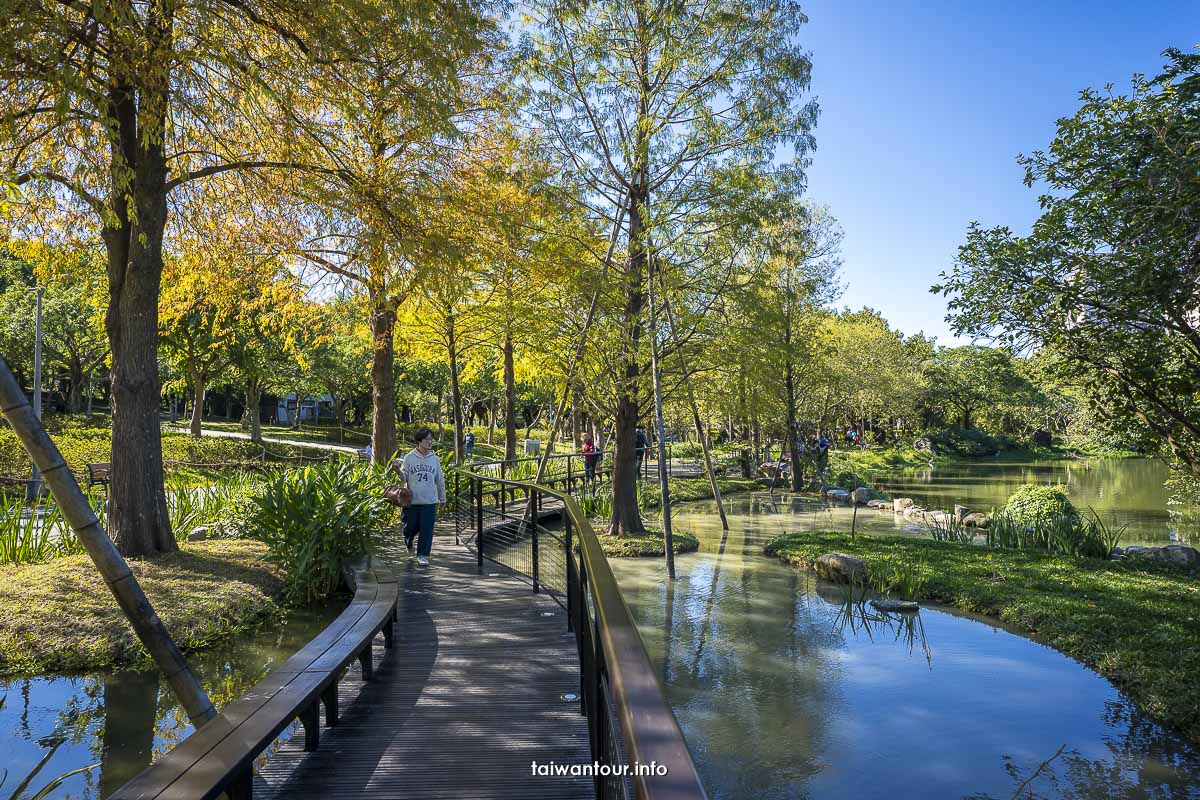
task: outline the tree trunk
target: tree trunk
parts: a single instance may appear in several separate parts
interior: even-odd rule
[[[803,483],[802,466],[799,450],[799,445],[796,394],[793,363],[789,354],[785,367],[785,380],[787,423],[787,438],[792,468],[791,472],[792,490],[796,492],[801,491]],[[785,336],[785,344],[790,345],[790,336]]]
[[[448,345],[451,379],[451,398],[454,432],[454,455],[456,463],[462,464],[464,460],[464,440],[462,398],[459,376],[458,359],[455,328],[453,315],[449,315],[448,320]]]
[[[73,414],[80,413],[83,409],[83,395],[84,379],[82,363],[76,358],[72,357],[68,360],[69,382],[69,387],[67,401],[67,412]]]
[[[506,331],[503,347],[504,365],[503,363],[505,394],[505,460],[512,460],[516,458],[516,440],[515,375],[513,356],[513,344],[511,331]]]
[[[167,212],[165,183],[167,170],[161,144],[143,143],[138,128],[138,111],[134,87],[117,85],[110,90],[110,109],[118,124],[118,142],[113,145],[113,162],[131,165],[134,173],[131,186],[114,170],[113,220],[101,232],[106,247],[109,296],[105,324],[111,350],[112,438],[109,531],[122,555],[143,556],[176,550],[165,499],[159,410],[160,390],[157,355],[158,333],[158,306],[162,269],[162,244]],[[164,109],[166,89],[162,89]]]
[[[665,439],[665,430],[663,408],[663,397],[658,342],[658,306],[654,283],[654,260],[649,261],[651,269],[648,292],[650,308],[650,342],[653,396],[655,411],[655,427],[664,542],[665,560],[668,578],[672,580],[676,577],[673,546],[673,536],[671,514],[672,510]],[[723,508],[721,510],[722,522],[726,527]],[[719,491],[716,496],[720,509]],[[688,379],[684,367],[684,381]],[[713,489],[717,490],[714,478]]]
[[[190,425],[190,435],[195,438],[200,438],[202,434],[202,418],[206,395],[206,376],[201,372],[193,372],[191,379],[193,394],[193,404]]]
[[[613,438],[615,442],[612,482],[613,490],[613,506],[610,533],[614,535],[642,534],[645,530],[637,504],[637,484],[636,431],[639,421],[639,400],[640,370],[638,355],[641,331],[641,315],[645,299],[643,278],[647,257],[642,216],[644,195],[634,196],[631,192],[629,220],[629,251],[625,271],[626,301],[623,317],[625,330],[624,377],[619,387]]]
[[[261,388],[258,378],[247,381],[245,394],[246,400],[246,408],[243,414],[243,430],[248,426],[251,440],[256,443],[262,443],[261,418]]]
[[[372,313],[370,322],[373,341],[373,358],[371,371],[373,412],[372,449],[372,462],[380,466],[389,464],[397,449],[395,407],[394,362],[394,331],[396,320],[396,304],[386,299],[372,298]]]

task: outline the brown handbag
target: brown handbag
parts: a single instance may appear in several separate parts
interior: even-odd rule
[[[399,485],[395,485],[385,489],[384,496],[387,501],[396,506],[403,508],[409,507],[412,503],[412,491],[407,487]]]

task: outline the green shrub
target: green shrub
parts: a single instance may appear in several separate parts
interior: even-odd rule
[[[930,441],[934,454],[963,457],[980,457],[993,455],[1002,448],[1003,443],[984,431],[973,428],[955,427],[928,432],[923,436]]]
[[[1078,513],[1061,486],[1045,486],[1028,484],[1017,489],[1007,500],[1003,512],[1019,524],[1034,525],[1041,521],[1061,517],[1078,520]]]
[[[338,587],[341,561],[371,554],[383,528],[393,521],[395,509],[383,500],[383,491],[391,481],[386,470],[363,462],[340,460],[270,475],[262,484],[261,492],[252,498],[245,533],[267,545],[270,559],[285,569],[284,598],[292,604],[312,603],[328,596]]]

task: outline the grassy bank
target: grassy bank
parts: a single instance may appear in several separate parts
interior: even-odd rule
[[[268,458],[264,461],[264,447],[245,440],[212,437],[197,439],[183,433],[163,431],[162,443],[166,474],[172,477],[202,480],[232,469],[255,469],[265,464],[297,464],[301,455],[306,459],[326,459],[331,455],[328,451],[296,444],[267,443]],[[111,433],[107,418],[95,417],[90,422],[82,418],[60,418],[48,419],[47,427],[68,465],[81,481],[86,478],[86,464],[111,461]],[[14,433],[7,425],[0,424],[0,476],[22,479],[28,476],[31,464],[27,454]]]
[[[930,577],[918,596],[993,616],[1037,635],[1039,639],[1092,668],[1126,691],[1144,711],[1179,728],[1195,742],[1200,743],[1200,685],[1194,677],[1200,673],[1200,581],[1197,576],[1166,567],[1130,567],[1117,562],[1057,557],[1032,552],[991,550],[973,546],[906,538],[825,532],[788,534],[769,541],[764,550],[790,564],[808,569],[821,553],[840,552],[863,559],[876,571],[901,563],[926,563]]]
[[[0,618],[0,675],[101,669],[147,663],[149,658],[88,556],[79,554],[36,565],[9,567],[0,570],[0,605],[6,613]],[[129,564],[162,621],[184,651],[204,648],[229,638],[281,610],[276,600],[283,585],[281,570],[265,562],[266,547],[260,543],[243,540],[192,542],[176,553],[146,560],[132,560]]]
[[[676,503],[712,499],[713,495],[709,479],[704,478],[670,478],[669,483],[672,503]],[[762,488],[756,481],[738,478],[718,478],[718,487],[723,495],[745,491],[758,490]],[[656,509],[661,506],[661,491],[657,481],[643,481],[640,486],[642,507]]]
[[[647,525],[647,532],[644,536],[630,537],[620,537],[601,535],[597,537],[606,556],[621,558],[665,556],[665,542],[663,533],[653,525]],[[678,530],[672,530],[673,551],[677,554],[697,551],[699,547],[699,539],[686,532]]]

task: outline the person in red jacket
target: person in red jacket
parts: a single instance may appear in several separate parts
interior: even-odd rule
[[[584,465],[584,478],[585,486],[589,484],[594,484],[596,477],[596,466],[599,459],[599,454],[595,445],[594,440],[591,434],[585,434],[582,449]]]

